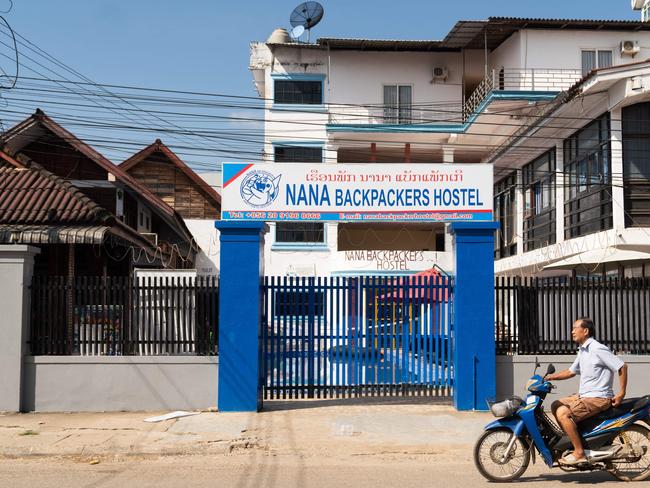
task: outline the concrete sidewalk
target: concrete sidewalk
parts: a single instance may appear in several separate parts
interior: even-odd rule
[[[259,414],[202,412],[197,415],[152,424],[144,422],[145,418],[167,412],[125,413],[58,413],[0,414],[0,455],[6,457],[45,456],[93,457],[116,456],[231,454],[243,451],[260,450],[269,455],[294,455],[308,457],[343,457],[382,454],[438,454],[462,449],[467,455],[467,447],[472,446],[486,423],[492,418],[490,414],[474,412],[456,412],[451,406],[427,403],[411,404],[390,403],[378,404],[345,403],[353,400],[335,402],[317,401],[266,402],[264,411]]]

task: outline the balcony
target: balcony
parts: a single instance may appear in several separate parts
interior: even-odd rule
[[[398,106],[389,106],[382,104],[354,105],[331,104],[329,108],[328,131],[360,130],[365,131],[386,131],[465,132],[475,116],[481,113],[490,99],[529,100],[547,100],[553,98],[557,93],[567,90],[583,77],[579,69],[506,69],[492,70],[463,103],[446,101]]]
[[[494,68],[467,99],[463,108],[463,122],[467,122],[472,116],[481,112],[482,106],[493,92],[508,92],[513,98],[517,98],[517,92],[538,92],[557,93],[567,90],[583,77],[580,69],[519,69],[503,68],[498,70]]]
[[[354,105],[347,105],[333,104],[329,106],[329,123],[337,125],[412,125],[462,123],[462,104],[457,102],[441,102],[439,103],[416,104],[405,106],[386,106],[382,104]]]

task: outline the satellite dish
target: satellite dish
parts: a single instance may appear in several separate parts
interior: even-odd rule
[[[320,3],[313,1],[309,1],[301,4],[296,7],[291,14],[290,19],[291,24],[294,28],[301,26],[310,33],[311,28],[318,24],[321,20],[324,13],[324,9]]]
[[[304,33],[305,31],[305,27],[301,25],[297,25],[292,29],[290,34],[293,39],[296,40],[300,38]]]

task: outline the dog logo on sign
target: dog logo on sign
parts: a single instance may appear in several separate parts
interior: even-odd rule
[[[253,171],[245,177],[241,184],[240,190],[240,194],[243,200],[252,206],[257,207],[265,207],[272,203],[277,197],[279,193],[279,186],[281,175],[276,176],[264,171]]]

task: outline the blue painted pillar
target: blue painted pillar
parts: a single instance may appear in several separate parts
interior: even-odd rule
[[[486,410],[488,406],[486,400],[494,401],[496,394],[495,335],[494,322],[494,232],[498,227],[498,222],[453,222],[450,229],[454,235],[456,261],[455,265],[454,312],[454,362],[454,405],[459,410]]]
[[[260,360],[262,301],[261,281],[263,276],[263,260],[264,235],[268,230],[268,226],[260,222],[247,222],[219,221],[214,224],[220,232],[220,243],[219,338],[218,411],[260,411],[262,404],[260,376],[261,367]]]

